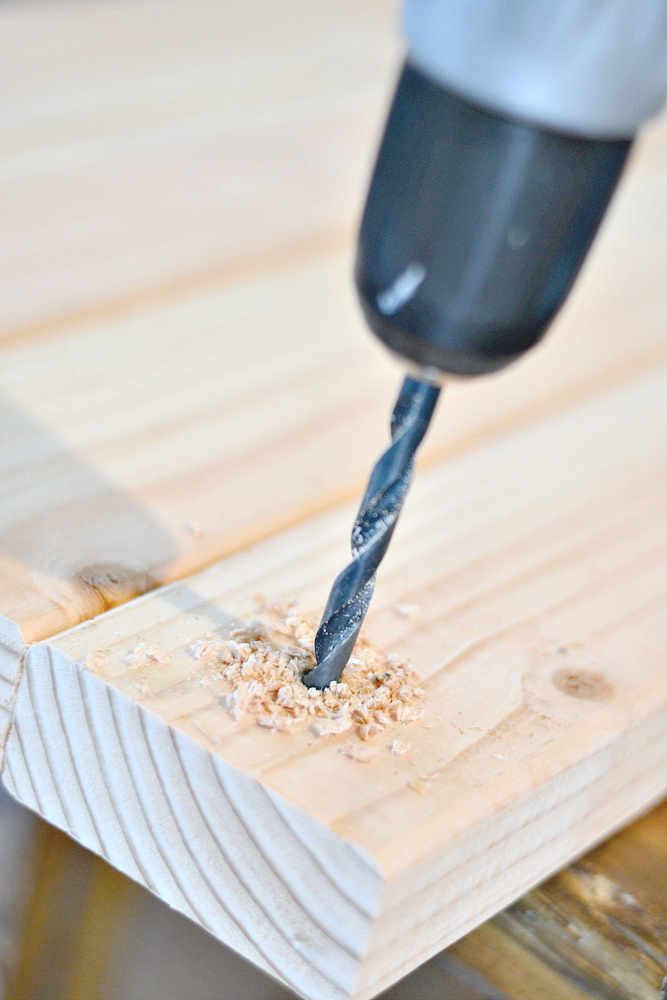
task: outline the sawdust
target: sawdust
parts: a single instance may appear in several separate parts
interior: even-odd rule
[[[440,777],[440,773],[436,773],[429,776],[427,775],[420,775],[408,782],[408,786],[421,794],[426,794],[431,791],[434,781]]]
[[[397,604],[393,606],[395,611],[399,616],[411,619],[417,618],[419,614],[419,605],[415,604]]]
[[[124,663],[132,669],[138,669],[145,666],[153,664],[166,664],[169,660],[169,654],[160,652],[154,649],[144,642],[141,642],[132,650],[128,652],[124,659]]]
[[[341,749],[340,753],[347,757],[362,763],[372,763],[377,757],[380,750],[376,747],[364,747],[358,744],[352,744]]]
[[[93,673],[97,673],[102,670],[103,670],[106,664],[106,657],[103,651],[95,651],[84,656],[82,660],[78,661],[83,668]]]
[[[281,732],[289,732],[307,726],[316,737],[336,736],[349,731],[365,742],[399,724],[412,722],[420,718],[424,712],[413,703],[423,696],[414,667],[395,655],[382,653],[361,637],[339,682],[334,682],[324,691],[304,687],[301,677],[315,665],[314,644],[316,628],[293,600],[267,603],[259,615],[222,639],[210,634],[195,642],[189,651],[193,657],[204,662],[212,677],[226,681],[231,689],[218,700],[234,720],[254,715],[259,726]],[[356,744],[353,752],[346,747],[342,752],[356,760],[370,763],[378,753],[377,749]],[[405,753],[399,740],[393,753]]]

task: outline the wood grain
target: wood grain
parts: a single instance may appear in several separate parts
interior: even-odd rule
[[[3,765],[5,746],[9,731],[14,702],[22,668],[22,660],[25,647],[20,630],[16,624],[0,617],[0,772]]]
[[[258,728],[251,716],[236,722],[219,706],[224,682],[202,682],[189,649],[194,639],[257,610],[257,587],[274,596],[294,594],[307,609],[317,610],[344,555],[353,511],[351,504],[313,518],[195,576],[99,616],[26,653],[2,777],[13,794],[305,996],[373,996],[658,799],[667,790],[667,684],[662,663],[667,606],[664,578],[667,514],[664,441],[667,433],[667,373],[662,371],[500,442],[426,470],[418,479],[381,578],[368,625],[370,635],[417,664],[426,690],[424,718],[400,729],[411,751],[398,759],[386,750],[391,733],[378,738],[378,758],[370,767],[339,754],[349,734],[318,741],[309,730],[280,735]],[[141,640],[169,656],[169,663],[139,670],[128,667],[126,656]],[[318,878],[314,868],[303,884],[299,842],[330,854]],[[80,668],[82,656],[103,650],[101,674]],[[408,784],[422,774],[432,786],[423,796]],[[394,610],[405,603],[417,606],[413,619]],[[284,821],[293,833],[276,839]]]
[[[370,996],[551,873],[664,792],[665,473],[667,123],[647,128],[578,285],[545,344],[506,374],[450,388],[425,447],[420,475],[381,578],[368,628],[377,644],[414,659],[425,679],[427,717],[404,733],[411,753],[363,766],[338,754],[343,739],[319,742],[305,732],[288,739],[227,718],[216,691],[197,684],[186,645],[204,632],[255,611],[254,590],[294,595],[315,614],[347,553],[352,504],[384,439],[399,373],[365,333],[350,285],[354,232],[369,167],[401,54],[386,1],[215,5],[209,0],[120,0],[112,5],[55,3],[1,8],[4,49],[0,78],[2,208],[6,235],[0,254],[0,583],[0,765],[5,783],[22,800],[305,996]],[[585,989],[556,970],[559,943],[525,948],[523,909],[481,932],[505,943],[504,967],[542,968],[544,991]],[[171,653],[168,667],[142,675],[127,670],[126,651],[146,639]],[[80,670],[76,661],[95,649],[107,649],[104,677]],[[23,645],[100,616],[22,657]],[[605,982],[605,999],[626,1000],[619,982]],[[423,797],[408,782],[438,774]],[[175,579],[184,582],[141,600],[135,596]],[[327,861],[325,874],[309,852],[315,842]]]
[[[164,1000],[235,1000],[242,995],[258,1000],[294,1000],[295,994],[226,947],[185,917],[84,849],[54,827],[39,823],[35,885],[27,895],[30,904],[28,922],[10,968],[4,1000],[26,1000],[45,995],[51,1000],[114,1000],[119,997],[143,997]],[[383,994],[383,1000],[441,1000],[442,995],[460,1000],[508,1000],[481,975],[452,956],[439,955]],[[67,922],[62,921],[62,912],[71,914]]]
[[[386,98],[399,47],[392,25],[392,5],[384,0],[359,3],[323,1],[317,8],[292,0],[277,6],[258,0],[239,6],[194,0],[186,12],[176,1],[143,0],[82,8],[57,1],[47,7],[5,7],[1,14],[5,58],[0,72],[3,143],[0,156],[1,208],[7,227],[0,259],[0,325],[7,336],[20,334],[107,307],[159,297],[171,288],[184,288],[261,267],[261,256],[278,258],[329,234],[345,232],[357,212],[375,140],[377,108]]]
[[[386,424],[401,373],[363,328],[351,281],[354,231],[375,144],[400,56],[387,3],[305,3],[220,5],[194,0],[186,16],[175,2],[125,1],[112,5],[3,6],[0,21],[8,55],[0,68],[1,169],[7,238],[0,259],[0,611],[20,625],[27,641],[42,639],[169,580],[176,580],[359,492],[386,435]],[[576,290],[544,346],[500,377],[452,387],[423,449],[426,464],[509,433],[660,366],[667,356],[663,321],[667,300],[662,268],[667,252],[667,126],[663,121],[647,129]]]
[[[268,973],[272,973],[302,995],[332,998],[350,995],[382,882],[370,858],[266,791],[252,778],[247,778],[99,680],[44,645],[31,648],[25,683],[21,688],[9,741],[5,780],[11,793],[211,932]]]

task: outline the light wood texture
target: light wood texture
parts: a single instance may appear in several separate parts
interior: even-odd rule
[[[4,241],[0,259],[0,608],[31,640],[45,638],[157,584],[181,577],[358,492],[386,435],[386,421],[401,374],[363,328],[351,282],[354,231],[375,146],[400,57],[389,0],[304,2],[189,3],[125,0],[111,5],[54,3],[0,8],[5,57],[0,65]],[[667,124],[647,129],[582,280],[543,348],[500,377],[454,387],[423,448],[426,463],[496,437],[656,367],[667,355],[663,326],[667,297],[662,268],[667,255]]]
[[[1,617],[0,622],[0,772],[3,764],[6,738],[8,731],[15,697],[22,667],[22,659],[25,648],[20,630],[16,624]]]
[[[247,777],[95,678],[44,645],[32,648],[8,744],[5,781],[14,795],[194,920],[267,972],[276,975],[301,996],[328,998],[351,996],[383,884],[373,858],[275,797],[252,778]]]
[[[17,955],[10,968],[4,1000],[116,1000],[120,997],[138,1000],[234,1000],[246,996],[256,1000],[290,1000],[295,994],[244,960],[196,925],[54,828],[42,823],[37,845],[34,883],[29,894],[29,917]],[[486,978],[452,956],[439,955],[381,995],[383,1000],[501,1000],[507,1000]],[[67,922],[62,920],[63,911],[69,914]]]
[[[654,801],[667,790],[667,684],[662,662],[667,608],[664,566],[667,531],[666,453],[667,372],[650,375],[571,412],[422,473],[418,478],[380,581],[368,626],[371,637],[416,663],[426,685],[425,717],[397,732],[412,748],[398,759],[387,751],[388,736],[378,738],[379,756],[370,767],[340,755],[348,735],[319,741],[308,731],[277,735],[257,727],[252,716],[238,724],[218,705],[222,687],[200,685],[189,646],[207,631],[256,610],[255,590],[297,597],[307,609],[318,609],[347,546],[352,505],[306,521],[197,576],[132,602],[27,651],[7,746],[3,779],[13,794],[307,997],[371,996],[517,897]],[[124,657],[141,641],[171,656],[168,665],[129,670]],[[78,659],[97,650],[107,651],[103,677],[81,669]],[[436,774],[429,792],[421,796],[407,782]],[[418,605],[414,621],[393,610],[405,603]],[[304,845],[325,858],[320,872]]]
[[[0,12],[3,54],[0,76],[2,208],[5,238],[0,253],[0,337],[2,348],[0,475],[0,606],[32,638],[46,636],[144,590],[158,580],[181,575],[349,490],[350,481],[319,470],[311,459],[335,439],[329,410],[350,406],[340,452],[368,406],[385,416],[382,364],[353,314],[351,292],[331,311],[340,287],[348,286],[347,253],[398,56],[390,2],[267,3],[159,2],[121,2],[111,7],[91,4],[5,5]],[[246,481],[253,464],[265,467],[267,479],[232,497],[226,482]],[[272,508],[259,498],[282,465],[286,474]],[[354,363],[361,351],[360,377],[341,392],[343,366]],[[383,432],[371,418],[371,451]],[[349,471],[360,478],[365,460],[361,454]],[[170,496],[166,511],[151,495]],[[251,413],[260,397],[266,400],[264,412]]]
[[[633,1000],[643,995],[656,1000],[667,964],[664,923],[664,896],[667,883],[667,806],[663,805],[621,832],[585,858],[443,952],[384,994],[382,1000],[565,1000]],[[211,1000],[233,1000],[243,993],[259,1000],[284,1000],[293,994],[246,963],[187,920],[55,830],[42,824],[33,890],[23,896],[30,902],[29,921],[22,940],[14,933],[8,939],[10,964],[6,1000],[28,1000],[48,994],[49,1000],[113,1000],[121,995],[146,1000]],[[13,873],[18,855],[27,852],[16,835],[30,815],[16,804],[10,829],[15,833],[3,842],[3,861],[9,849]],[[16,905],[9,909],[10,897],[5,892],[3,913],[12,925],[17,925]],[[63,924],[61,917],[64,910],[78,917]],[[456,956],[462,956],[467,964],[456,965]],[[12,802],[0,803],[5,814]],[[478,978],[470,965],[484,973]]]
[[[353,506],[336,506],[357,494],[380,447],[400,374],[363,329],[351,287],[353,234],[374,149],[400,57],[389,0],[214,4],[209,0],[128,0],[96,5],[55,2],[2,6],[0,197],[6,233],[0,253],[0,602],[7,642],[0,637],[0,746],[8,739],[3,779],[16,795],[191,916],[176,876],[189,870],[200,922],[306,994],[369,996],[563,864],[664,791],[664,516],[667,209],[667,122],[647,128],[577,289],[544,345],[506,374],[449,389],[424,449],[422,469],[381,578],[369,628],[377,642],[411,657],[426,677],[434,730],[412,725],[410,755],[363,766],[338,755],[339,740],[317,745],[230,723],[210,691],[190,682],[186,643],[225,616],[251,612],[253,589],[297,595],[312,611],[321,607],[334,574],[346,560]],[[232,792],[217,789],[220,773],[256,807],[268,797],[282,811],[277,846],[254,843],[231,816]],[[342,853],[338,877],[353,880],[345,899],[311,860],[305,882],[289,858],[305,855],[285,816]],[[22,675],[21,642],[42,639],[237,551],[216,570],[112,613],[28,654]],[[139,679],[121,663],[127,648],[150,636],[173,652],[168,671]],[[580,700],[553,687],[552,677],[561,667],[604,676],[608,700]],[[110,724],[111,707],[144,749],[167,748],[140,771]],[[73,665],[83,652],[108,645],[109,676],[96,678]],[[215,815],[229,817],[212,834],[191,803],[205,792]],[[422,798],[406,782],[432,772],[441,774]],[[357,845],[377,874],[360,882]],[[414,621],[394,612],[397,602],[420,606]]]
[[[316,6],[294,0],[277,5],[257,0],[242,5],[195,0],[185,8],[175,0],[122,0],[113,6],[56,2],[47,5],[5,5],[0,15],[4,45],[0,81],[2,135],[0,208],[6,225],[0,261],[0,324],[5,336],[24,336],[80,315],[162,297],[170,290],[222,282],[241,273],[262,271],[347,233],[358,207],[377,128],[377,113],[385,97],[400,46],[393,27],[393,5],[387,0],[324,0]]]

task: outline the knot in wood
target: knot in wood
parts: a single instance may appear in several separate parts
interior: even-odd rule
[[[589,700],[604,700],[613,694],[613,686],[600,674],[574,668],[561,668],[554,673],[553,682],[558,689],[564,693],[573,697]]]
[[[84,612],[86,617],[91,617],[128,601],[155,587],[158,583],[147,572],[115,563],[101,563],[82,567],[72,576],[72,581],[79,591],[83,593],[85,604]]]

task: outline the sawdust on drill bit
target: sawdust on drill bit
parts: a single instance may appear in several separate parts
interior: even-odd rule
[[[350,730],[366,741],[398,724],[411,722],[421,717],[423,711],[412,703],[424,694],[417,684],[416,672],[407,662],[392,654],[387,655],[374,648],[363,638],[358,641],[340,682],[333,682],[325,691],[304,687],[300,677],[315,665],[314,650],[315,628],[295,602],[288,600],[266,604],[260,616],[249,621],[225,638],[215,638],[210,634],[194,643],[190,654],[206,663],[213,676],[228,682],[230,690],[220,701],[236,721],[247,715],[255,716],[258,725],[270,729],[287,732],[306,726],[318,737],[333,736]],[[341,751],[357,760],[370,763],[376,754],[375,750],[357,745],[353,752],[347,748]]]

